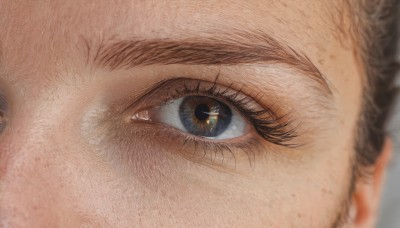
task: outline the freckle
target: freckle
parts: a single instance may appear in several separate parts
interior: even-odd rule
[[[294,198],[296,198],[297,197],[295,193],[293,193],[290,195]]]
[[[333,60],[336,59],[336,56],[332,54],[328,57],[331,57],[329,58]]]
[[[300,213],[297,214],[298,218],[302,218],[302,214]]]

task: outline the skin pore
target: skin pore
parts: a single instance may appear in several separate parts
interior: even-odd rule
[[[194,227],[372,227],[375,219],[381,179],[389,156],[385,152],[372,172],[373,181],[352,183],[354,160],[354,134],[361,106],[362,70],[350,41],[346,46],[338,36],[334,12],[335,4],[327,1],[224,1],[150,1],[122,0],[112,1],[94,0],[90,1],[3,1],[0,5],[0,90],[7,101],[6,119],[8,124],[0,138],[0,225],[13,227],[74,226],[115,227],[169,227],[173,226]],[[247,98],[246,103],[252,110],[269,109],[261,116],[277,123],[268,125],[269,134],[274,129],[288,144],[280,145],[260,135],[261,130],[249,124],[244,137],[218,140],[188,137],[188,133],[162,122],[155,107],[183,96],[195,95],[210,96],[210,88],[218,100],[227,101],[226,94],[231,94],[231,98]]]

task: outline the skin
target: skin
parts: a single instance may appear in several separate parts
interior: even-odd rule
[[[389,141],[375,167],[370,167],[372,182],[356,180],[354,191],[350,193],[354,152],[354,135],[360,110],[363,72],[355,47],[345,33],[338,35],[335,6],[322,1],[166,1],[139,1],[133,0],[103,1],[5,1],[0,2],[1,88],[9,107],[6,113],[7,125],[0,138],[0,225],[7,227],[55,227],[59,226],[120,227],[173,227],[330,227],[339,226],[339,217],[347,217],[345,227],[373,227],[378,207],[380,187],[391,149]],[[156,134],[157,126],[123,122],[136,108],[120,113],[113,107],[127,107],[150,87],[162,80],[183,76],[213,82],[219,71],[218,85],[228,86],[232,83],[247,94],[266,93],[259,102],[265,105],[275,104],[279,111],[292,113],[294,125],[299,125],[296,142],[302,146],[290,148],[275,145],[261,138],[253,131],[247,137],[256,139],[258,143],[253,161],[252,166],[242,150],[236,150],[236,167],[232,156],[228,155],[225,165],[221,166],[199,155],[184,156],[196,150],[191,144],[185,147],[166,136],[172,129],[164,126],[164,133]],[[223,65],[193,64],[157,64],[114,70],[98,67],[92,59],[101,44],[133,38],[148,39],[168,38],[178,40],[217,34],[233,30],[257,30],[269,35],[307,56],[323,75],[332,94],[325,91],[305,73],[283,64],[265,63]],[[160,102],[154,98],[147,103]]]

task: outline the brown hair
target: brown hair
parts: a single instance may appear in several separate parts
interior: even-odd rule
[[[363,108],[359,120],[359,127],[357,131],[356,144],[356,148],[357,153],[356,157],[357,163],[356,167],[359,174],[364,174],[367,166],[369,167],[374,164],[382,149],[385,138],[388,133],[386,129],[388,120],[393,108],[397,91],[395,84],[397,73],[399,66],[396,62],[396,52],[398,39],[399,19],[399,0],[352,0],[353,11],[355,10],[353,18],[353,31],[359,43],[357,49],[365,71],[365,79],[363,94]]]

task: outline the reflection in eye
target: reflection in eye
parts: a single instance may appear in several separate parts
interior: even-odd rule
[[[176,99],[154,109],[149,113],[152,120],[169,125],[176,128],[194,135],[214,139],[227,139],[239,137],[245,134],[248,123],[238,112],[222,102],[213,98],[205,96],[187,96],[183,98]]]
[[[292,126],[288,115],[280,116],[266,105],[261,105],[258,101],[259,97],[246,95],[239,90],[204,81],[182,78],[176,79],[168,80],[158,84],[152,89],[139,99],[135,106],[139,106],[139,111],[133,114],[130,118],[131,121],[143,121],[161,124],[172,127],[179,130],[189,136],[191,140],[197,140],[202,138],[210,143],[222,143],[226,140],[243,138],[260,140],[257,135],[271,143],[282,146],[295,147],[296,145],[291,142],[297,135]],[[251,137],[241,137],[248,134]],[[232,143],[226,142],[225,146]]]
[[[249,161],[250,167],[255,160],[255,155],[269,152],[269,146],[275,145],[290,148],[299,146],[293,139],[297,137],[291,116],[280,114],[279,106],[272,102],[272,98],[263,100],[266,103],[261,103],[257,91],[250,92],[246,94],[242,90],[205,81],[185,78],[177,78],[160,82],[147,91],[128,108],[128,115],[126,121],[137,131],[142,132],[138,135],[143,135],[148,131],[154,144],[160,143],[160,147],[171,146],[178,149],[173,151],[192,159],[215,166],[235,169],[237,163],[244,159]]]

